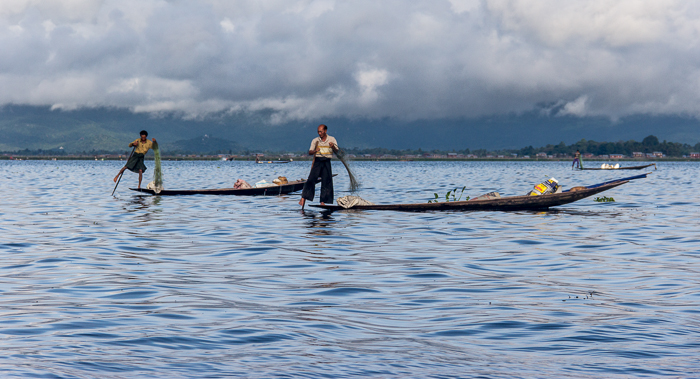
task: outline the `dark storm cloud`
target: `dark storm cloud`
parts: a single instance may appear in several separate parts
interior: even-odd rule
[[[6,0],[0,3],[0,87],[0,103],[47,105],[67,109],[99,106],[126,107],[138,112],[177,112],[192,118],[214,112],[272,111],[272,122],[333,116],[352,117],[445,118],[525,111],[544,103],[543,111],[553,114],[622,116],[632,114],[699,114],[696,105],[700,99],[700,50],[698,45],[700,5],[681,1],[555,1],[473,0],[413,1],[244,1],[216,0],[193,2],[151,0]]]

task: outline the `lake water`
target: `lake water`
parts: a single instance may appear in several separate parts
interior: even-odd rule
[[[415,377],[419,378],[608,377],[700,377],[700,163],[663,163],[646,179],[634,181],[602,194],[617,201],[599,204],[590,198],[546,212],[449,212],[415,213],[356,211],[325,214],[315,210],[299,211],[299,194],[277,197],[192,196],[186,197],[145,197],[127,189],[136,185],[136,175],[126,172],[115,197],[111,197],[114,175],[124,162],[96,161],[0,161],[0,254],[0,371],[3,377],[43,378],[226,377]],[[522,195],[550,175],[566,186],[588,185],[638,173],[634,171],[574,172],[568,162],[353,162],[355,170],[364,185],[359,195],[376,203],[423,202],[456,187],[466,186],[465,197],[496,190],[503,195]],[[165,189],[230,188],[238,177],[252,182],[284,175],[291,180],[307,176],[310,162],[259,166],[251,162],[163,162]],[[334,161],[336,196],[345,195],[348,181],[342,165]],[[143,185],[152,179],[153,162],[149,162]]]

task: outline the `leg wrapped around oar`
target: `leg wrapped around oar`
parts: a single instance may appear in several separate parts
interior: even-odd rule
[[[113,190],[112,195],[113,196],[118,186],[124,171],[127,169],[127,166],[125,165],[114,178],[115,186]],[[136,147],[134,146],[127,160],[127,164],[131,159],[134,153]]]

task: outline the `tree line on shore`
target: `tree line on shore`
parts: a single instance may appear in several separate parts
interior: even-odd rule
[[[410,155],[421,156],[425,154],[435,154],[442,155],[453,153],[483,157],[488,155],[523,156],[535,157],[539,153],[557,156],[573,156],[577,149],[582,154],[592,154],[596,156],[602,155],[621,154],[631,158],[633,152],[649,153],[660,152],[669,157],[681,157],[692,152],[700,152],[700,143],[692,144],[661,141],[655,136],[649,135],[640,142],[635,141],[601,142],[583,139],[573,144],[567,145],[563,142],[556,145],[549,144],[542,147],[529,146],[519,149],[505,149],[497,150],[475,149],[451,150],[452,151],[436,150],[371,148],[348,148],[344,149],[347,154],[380,156],[384,155],[405,156]],[[59,149],[41,150],[33,150],[25,149],[11,152],[0,152],[4,155],[35,156],[93,155],[124,154],[123,150],[119,152],[101,150],[96,150],[77,152],[68,152]],[[245,155],[260,153],[267,155],[277,155],[281,152],[265,151],[255,152],[248,150],[219,149],[210,152],[194,151],[190,152],[179,149],[172,154],[186,154],[190,153],[203,154],[226,154],[230,155],[234,153]]]
[[[622,154],[630,158],[634,152],[648,153],[661,152],[669,157],[681,157],[692,152],[700,152],[700,142],[693,145],[682,143],[661,141],[655,136],[649,135],[640,142],[635,141],[601,142],[583,139],[573,144],[567,145],[563,142],[556,145],[549,144],[542,147],[529,146],[519,149],[504,149],[491,151],[483,149],[473,149],[453,150],[449,152],[465,155],[472,154],[481,157],[488,155],[500,155],[511,156],[515,154],[520,157],[525,156],[535,157],[539,153],[557,156],[573,156],[577,150],[582,154],[592,154],[596,156],[603,155]],[[386,155],[404,156],[408,155],[439,154],[447,154],[447,151],[433,150],[425,151],[421,149],[413,150],[408,149],[404,150],[377,148],[350,148],[346,151],[351,154],[360,155],[368,154],[377,156]]]
[[[583,139],[571,145],[565,145],[563,142],[557,145],[549,145],[539,148],[534,148],[531,146],[518,150],[519,155],[534,155],[540,152],[545,152],[550,155],[559,154],[564,154],[573,155],[577,149],[582,154],[589,153],[595,155],[599,155],[622,154],[630,158],[634,152],[648,153],[661,152],[669,157],[680,157],[688,154],[692,152],[700,152],[700,143],[692,145],[686,143],[668,142],[666,141],[660,142],[656,136],[649,135],[640,142],[631,140],[627,141],[609,142],[599,142]]]

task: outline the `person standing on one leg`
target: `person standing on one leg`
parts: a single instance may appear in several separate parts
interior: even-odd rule
[[[153,144],[157,143],[155,137],[151,140],[147,140],[148,132],[143,129],[140,133],[140,138],[134,141],[127,146],[131,147],[135,147],[134,151],[127,163],[114,178],[115,183],[127,168],[134,173],[139,173],[139,177],[138,188],[140,189],[143,174],[147,169],[144,163],[145,154],[153,147]]]
[[[309,155],[313,155],[314,159],[310,173],[302,192],[302,197],[299,203],[303,210],[306,200],[313,201],[314,197],[316,180],[320,177],[321,181],[320,202],[322,206],[328,203],[332,203],[334,195],[331,162],[332,154],[339,150],[337,142],[334,137],[327,135],[327,125],[321,124],[317,128],[318,137],[313,139],[310,146]]]

